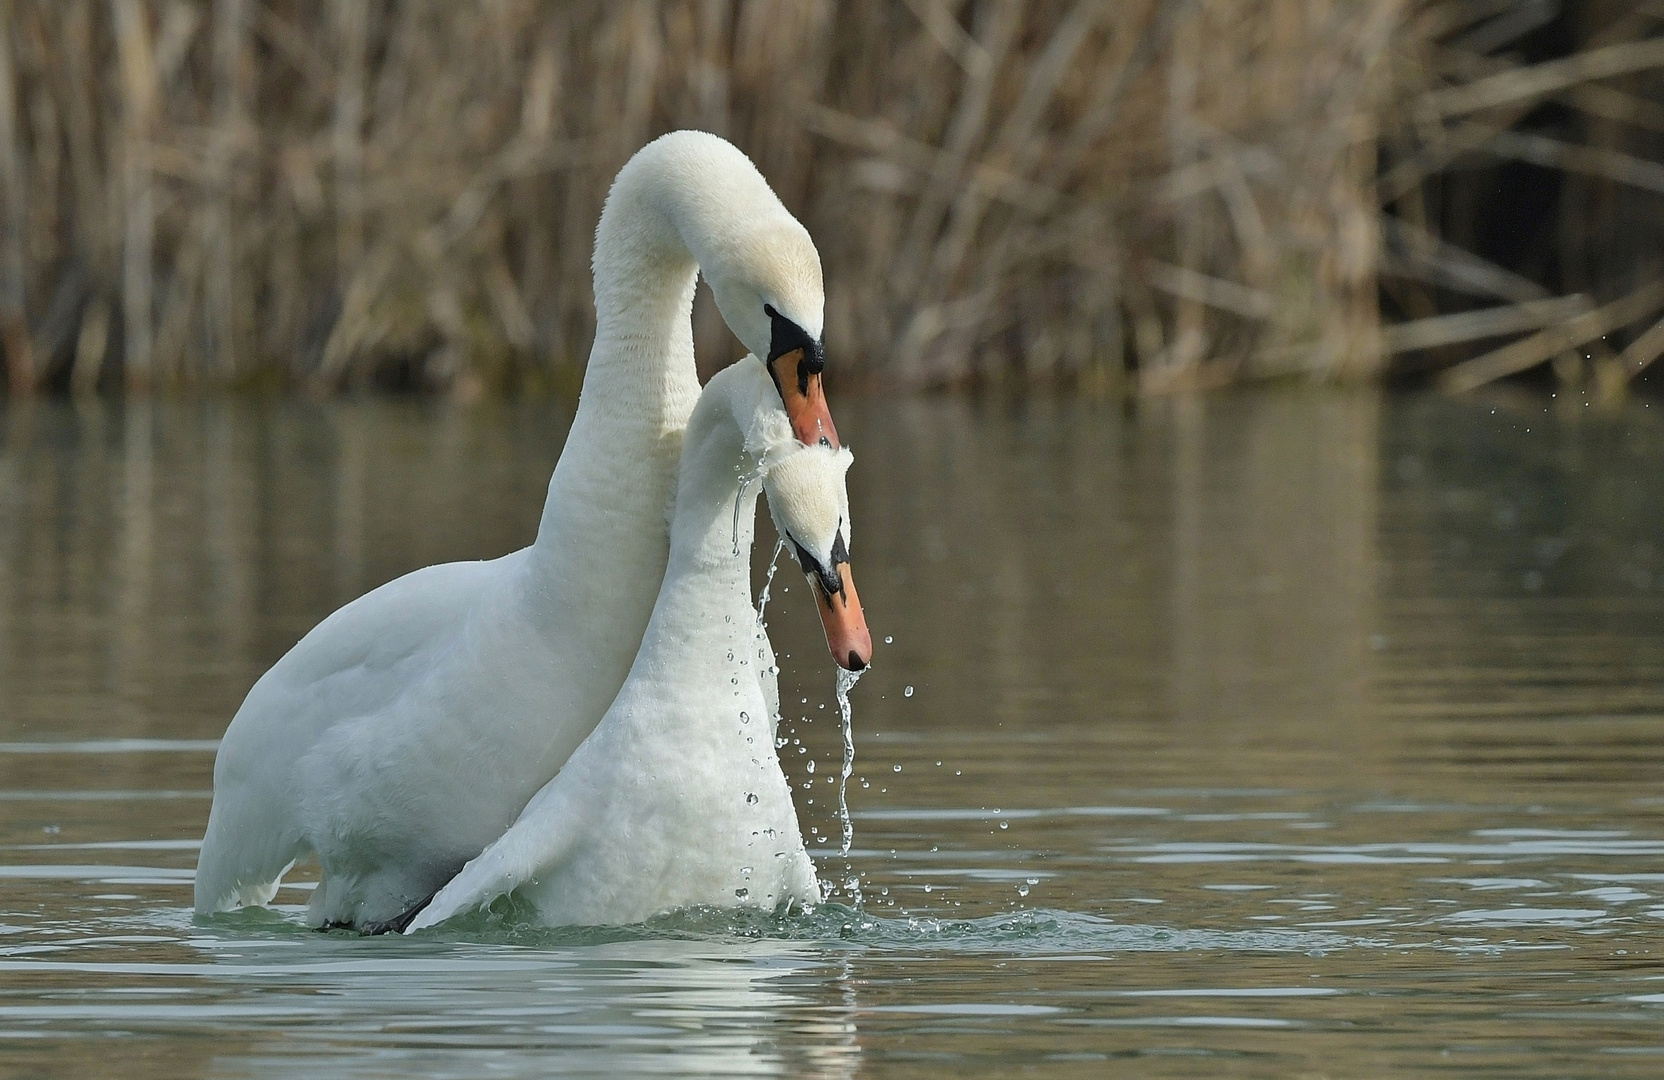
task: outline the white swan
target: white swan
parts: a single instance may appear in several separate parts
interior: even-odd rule
[[[215,764],[214,799],[197,869],[194,904],[199,914],[270,901],[285,871],[310,850],[323,871],[307,915],[312,924],[374,927],[414,908],[499,835],[595,726],[627,675],[660,586],[668,553],[668,514],[684,427],[698,397],[689,314],[698,272],[704,272],[726,323],[750,351],[765,358],[795,431],[807,443],[838,442],[820,388],[823,288],[814,244],[746,157],[720,137],[679,131],[650,143],[619,171],[598,226],[594,262],[597,330],[576,418],[553,476],[535,544],[498,560],[435,566],[409,574],[348,604],[320,623],[254,685],[226,732]]]
[[[750,557],[756,488],[748,482],[759,475],[778,529],[813,582],[821,607],[837,613],[831,624],[863,662],[871,649],[848,567],[849,516],[843,482],[850,451],[798,443],[762,364],[749,357],[711,379],[690,421],[681,467],[666,576],[630,675],[599,725],[508,831],[446,885],[408,927],[419,930],[518,890],[550,925],[626,924],[691,905],[762,907],[819,901],[818,884],[778,760],[768,698],[774,682],[772,656],[751,605]]]

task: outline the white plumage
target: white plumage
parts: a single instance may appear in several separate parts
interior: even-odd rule
[[[410,926],[417,930],[518,891],[549,925],[625,924],[691,905],[774,909],[783,904],[818,902],[820,893],[775,748],[773,656],[751,606],[750,559],[756,487],[743,482],[757,471],[781,531],[808,550],[830,550],[839,532],[848,546],[848,516],[843,477],[852,459],[848,451],[797,443],[763,363],[750,356],[711,379],[690,422],[682,461],[667,574],[632,670],[605,717],[552,781],[535,796],[515,824],[440,891]]]
[[[309,909],[311,923],[364,926],[391,920],[423,900],[504,831],[593,729],[629,672],[665,571],[669,511],[686,422],[698,398],[689,315],[698,272],[705,272],[729,325],[749,350],[767,356],[770,304],[812,335],[821,333],[823,297],[814,244],[742,153],[714,135],[678,131],[645,147],[619,172],[598,227],[594,265],[597,331],[577,415],[553,478],[535,544],[496,561],[430,566],[356,599],[324,620],[257,682],[229,726],[215,763],[214,800],[198,866],[195,899],[198,913],[268,902],[293,861],[315,852],[323,875]]]

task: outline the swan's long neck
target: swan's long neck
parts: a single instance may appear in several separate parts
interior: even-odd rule
[[[746,482],[756,462],[747,451],[734,412],[745,412],[755,397],[742,372],[729,369],[712,380],[690,422],[680,468],[667,573],[636,663],[638,671],[676,672],[688,691],[697,692],[691,683],[703,676],[727,685],[735,657],[754,649],[755,613],[751,606],[750,558],[754,532],[755,504],[761,485]],[[742,360],[736,368],[751,364],[762,370],[755,360]]]
[[[598,228],[594,270],[598,325],[576,416],[551,481],[536,540],[526,561],[522,592],[529,618],[546,627],[560,669],[585,676],[564,681],[561,711],[579,725],[579,737],[601,716],[630,668],[662,579],[668,550],[667,521],[686,424],[699,395],[691,331],[691,307],[698,269],[694,256],[681,241],[673,206],[665,205],[666,162],[650,155],[629,165],[616,181]],[[555,747],[556,758],[572,747]]]
[[[663,522],[680,450],[679,437],[699,396],[692,341],[691,308],[699,267],[682,240],[673,214],[677,208],[661,196],[666,185],[651,160],[632,164],[620,176],[609,198],[597,231],[594,272],[597,330],[572,431],[553,477],[537,543],[556,559],[576,539],[564,526],[574,511],[613,509],[603,518],[631,517],[637,524]],[[642,505],[617,506],[621,500]]]

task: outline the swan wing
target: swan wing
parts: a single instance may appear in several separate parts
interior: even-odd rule
[[[457,648],[457,631],[507,560],[436,565],[396,579],[339,609],[307,634],[256,683],[228,727],[215,761],[213,805],[199,861],[195,907],[204,912],[262,900],[305,846],[303,812],[307,779],[302,762],[334,734],[355,727],[401,726],[413,689]]]

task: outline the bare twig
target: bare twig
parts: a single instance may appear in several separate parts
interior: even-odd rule
[[[15,394],[26,394],[33,390],[36,372],[25,304],[25,274],[23,250],[27,220],[25,176],[16,123],[17,95],[12,53],[15,17],[11,0],[0,0],[0,187],[5,203],[0,209],[0,345],[11,390]]]
[[[1440,388],[1453,392],[1467,391],[1506,376],[1534,367],[1569,349],[1574,349],[1657,312],[1664,303],[1664,282],[1654,280],[1610,304],[1552,326],[1530,337],[1450,368],[1439,377]]]
[[[1588,311],[1591,305],[1586,297],[1578,295],[1432,317],[1389,326],[1384,331],[1385,345],[1390,354],[1460,343],[1535,329],[1573,318]]]
[[[1567,58],[1504,72],[1464,85],[1433,92],[1423,99],[1422,106],[1435,115],[1453,116],[1471,113],[1522,100],[1539,98],[1581,83],[1660,67],[1664,67],[1664,38],[1621,43],[1581,53]]]

